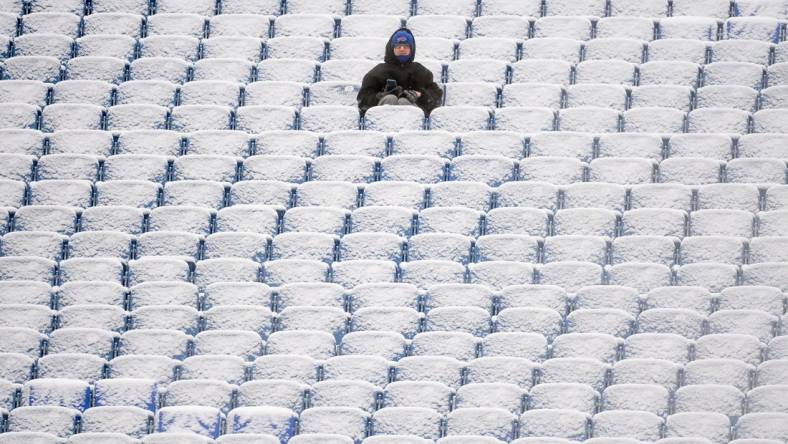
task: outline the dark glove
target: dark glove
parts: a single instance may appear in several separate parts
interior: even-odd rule
[[[410,102],[415,104],[418,100],[420,95],[418,91],[412,90],[405,90],[402,94],[401,98],[402,97],[403,97],[410,101]]]

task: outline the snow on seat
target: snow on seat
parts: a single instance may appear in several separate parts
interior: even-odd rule
[[[627,38],[598,38],[589,41],[585,46],[586,56],[586,60],[621,60],[633,63],[640,63],[643,61],[646,45],[646,41]]]
[[[371,415],[369,413],[357,408],[351,407],[313,407],[302,412],[299,419],[300,433],[324,433],[342,435],[351,438],[356,442],[360,441],[366,432]]]
[[[783,257],[782,248],[786,242],[785,237],[779,237],[764,236],[754,239],[751,243],[752,252],[751,255],[751,263],[768,262],[782,262],[786,261]]]
[[[663,62],[674,61],[682,63],[690,62],[698,64],[705,64],[708,43],[701,40],[678,38],[666,38],[655,40],[649,43],[649,60]],[[681,20],[687,20],[686,18]]]
[[[193,206],[171,206],[169,207],[159,207],[151,211],[149,221],[150,227],[150,231],[174,231],[189,232],[197,234],[208,234],[210,229],[209,225],[213,213],[210,209]]]
[[[567,324],[567,331],[570,333],[594,333],[592,332],[604,333],[620,337],[626,337],[632,332],[635,323],[635,319],[631,314],[619,309],[598,308],[596,309],[581,309],[575,310],[567,316],[566,320]]]
[[[674,108],[684,112],[689,112],[692,99],[692,91],[690,87],[681,85],[646,85],[641,87],[633,88],[631,94],[632,107],[655,107]]]
[[[310,387],[302,382],[279,379],[258,379],[260,380],[250,381],[241,385],[238,391],[238,396],[237,407],[266,406],[289,409],[300,413],[304,408],[305,394],[313,394]]]
[[[639,440],[656,440],[660,438],[661,430],[664,426],[664,419],[650,412],[638,411],[611,410],[595,414],[592,420],[594,436],[601,437],[627,437]]]
[[[123,277],[125,270],[125,264],[119,258],[73,258],[67,260],[61,261],[59,277],[62,282],[77,281],[99,281],[122,282]]]
[[[350,213],[346,210],[333,207],[316,207],[298,207],[288,210],[285,214],[283,222],[283,232],[315,232],[338,235],[343,233]]]
[[[643,311],[638,318],[638,333],[670,333],[680,335],[689,339],[695,339],[701,336],[706,317],[697,311],[683,308],[654,308]],[[667,323],[666,319],[672,319]]]
[[[200,14],[180,12],[182,13],[158,13],[150,16],[147,20],[147,31],[149,36],[168,35],[176,35],[189,36],[197,38],[203,37],[206,18]]]
[[[498,15],[491,15],[478,17],[474,18],[471,27],[471,35],[474,37],[486,37],[509,38],[519,40],[527,40],[530,24],[528,13],[523,16],[515,15],[506,15],[502,16]]]
[[[711,17],[689,16],[673,16],[666,18],[660,18],[659,23],[660,34],[662,38],[669,39],[684,39],[704,41],[714,41],[718,39],[718,29],[720,25],[718,19]]]
[[[280,58],[276,59],[266,59],[259,63],[257,67],[257,81],[292,81],[302,83],[310,83],[315,80],[318,63],[316,61],[303,58]],[[206,70],[210,73],[210,77],[215,77],[221,73],[220,64],[225,64],[231,60],[228,59],[214,59],[216,66],[212,67],[206,66]],[[209,63],[211,60],[199,61],[195,71],[195,75],[199,74],[200,63]],[[249,76],[249,70],[247,70],[245,75]],[[211,73],[213,69],[217,72],[215,74]]]
[[[636,66],[635,64],[621,60],[588,60],[578,64],[576,68],[576,83],[580,84],[587,83],[616,84],[620,84],[630,86],[634,85]]]
[[[129,60],[133,59],[136,43],[136,39],[128,36],[120,35],[100,35],[96,34],[82,37],[76,39],[76,53],[78,57],[88,56],[99,57],[112,57],[124,60]]]
[[[238,36],[258,38],[268,38],[271,25],[269,16],[260,14],[249,14],[245,13],[237,14],[228,14],[224,13],[209,18],[210,35],[213,37],[226,36]]]
[[[459,59],[479,59],[481,58],[506,61],[511,63],[517,61],[518,45],[517,40],[511,38],[499,37],[475,37],[463,40],[459,43]]]
[[[8,417],[8,432],[38,432],[52,435],[63,438],[70,436],[75,433],[77,429],[76,425],[81,415],[79,411],[71,408],[56,406],[23,406],[12,410]]]
[[[665,183],[682,183],[688,185],[701,185],[714,184],[720,182],[724,163],[719,160],[698,157],[688,158],[679,158],[677,157],[664,160],[659,164],[659,181]]]
[[[514,427],[516,416],[504,409],[491,407],[463,407],[452,412],[447,415],[447,436],[466,435],[470,435],[496,438],[505,441],[509,441],[513,437]]]
[[[284,259],[311,259],[318,260],[329,263],[333,261],[338,240],[337,236],[324,233],[292,232],[277,235],[273,240],[271,256],[273,260]]]
[[[591,37],[591,32],[592,24],[589,18],[580,16],[546,16],[537,19],[534,23],[534,32],[533,36],[536,38],[564,38],[578,40],[589,40]]]
[[[166,58],[179,59],[188,62],[196,62],[199,58],[199,40],[195,37],[184,35],[152,35],[139,40],[140,54],[141,58]]]
[[[498,86],[494,84],[485,82],[451,82],[446,84],[445,88],[446,92],[445,101],[445,106],[460,106],[464,105],[487,107],[494,108],[496,104],[499,91]]]
[[[230,129],[232,109],[228,106],[210,105],[183,105],[174,107],[171,111],[170,123],[173,130],[186,132],[190,132],[202,130],[223,130]],[[188,101],[188,91],[185,90],[184,99]]]
[[[558,409],[581,412],[591,414],[595,411],[595,406],[598,401],[600,396],[598,392],[590,386],[586,384],[576,383],[544,383],[532,387],[529,393],[528,406],[529,410],[550,409]]]
[[[224,419],[224,415],[216,408],[199,406],[173,406],[161,408],[157,411],[154,424],[156,432],[177,433],[189,433],[211,438],[216,438],[221,432],[221,425]]]
[[[550,437],[574,440],[584,440],[587,436],[587,431],[591,418],[588,414],[576,411],[556,409],[538,409],[526,411],[520,415],[519,427],[518,432],[521,439],[514,442],[528,442],[527,438],[546,437]]]
[[[231,399],[234,395],[237,387],[223,381],[203,380],[196,379],[194,380],[179,380],[168,385],[165,397],[165,404],[168,406],[182,406],[191,405],[211,407],[216,408],[224,412],[230,410]]]
[[[435,381],[399,381],[388,384],[382,399],[384,407],[411,407],[426,408],[434,410],[444,414],[448,413],[454,390],[446,385]]]
[[[17,56],[38,56],[53,57],[63,62],[70,58],[74,44],[74,39],[65,35],[47,32],[45,33],[35,33],[18,36],[14,40],[14,54]]]
[[[15,212],[15,231],[45,231],[56,232],[65,235],[70,235],[74,233],[77,213],[74,208],[44,205],[24,206]]]
[[[726,287],[735,285],[737,280],[738,268],[736,265],[717,263],[703,263],[698,263],[682,265],[676,270],[677,281],[679,285],[702,286],[717,292]]]
[[[376,260],[399,261],[402,255],[402,250],[405,244],[405,240],[401,237],[388,233],[362,233],[349,234],[343,237],[340,244],[340,257],[344,260]]]
[[[496,109],[494,115],[494,124],[496,130],[530,133],[545,131],[552,131],[556,124],[556,116],[553,110],[549,108],[539,107],[524,107],[515,106]],[[477,129],[487,129],[485,128],[474,128]]]
[[[315,283],[324,282],[327,280],[329,265],[325,262],[316,260],[300,259],[280,259],[266,262],[263,268],[263,280],[268,283],[275,286],[298,282],[311,282]]]
[[[119,307],[115,306],[86,304],[87,305],[74,305],[60,310],[59,317],[60,327],[93,327],[100,328],[111,331],[122,331],[126,328],[127,315],[129,314]]]
[[[243,177],[245,180],[258,181],[280,181],[292,183],[300,183],[304,181],[308,162],[306,159],[294,156],[274,155],[255,155],[244,160],[243,165]]]
[[[627,359],[653,359],[666,360],[678,363],[684,363],[689,361],[689,354],[691,341],[683,336],[672,333],[638,333],[627,338],[625,344],[625,355]]]
[[[254,144],[254,150],[253,154],[260,155],[295,155],[301,157],[315,157],[320,140],[317,134],[306,131],[280,130],[266,131],[252,139]]]
[[[53,295],[53,291],[52,287],[45,283],[41,282],[18,280],[9,280],[7,281],[0,281],[0,304],[20,304],[51,305]]]
[[[596,263],[602,265],[605,263],[607,247],[607,243],[606,239],[597,236],[577,235],[558,235],[547,238],[543,246],[544,263],[550,263],[564,261],[579,261]]]
[[[707,158],[723,160],[729,160],[732,155],[732,139],[729,135],[721,134],[673,134],[669,140],[669,145],[670,157],[699,158]],[[712,189],[717,185],[711,185]],[[730,90],[730,86],[725,88]]]
[[[780,159],[756,158],[751,158],[747,159],[734,159],[728,162],[726,169],[726,177],[728,181],[742,183],[773,184],[780,184],[784,181],[785,175],[785,162]]]
[[[245,180],[234,183],[230,189],[230,202],[233,207],[240,205],[247,206],[269,206],[273,209],[283,209],[290,205],[290,199],[294,188],[292,184],[285,182],[258,180]],[[232,222],[231,226],[247,226],[241,220]],[[239,208],[232,212],[238,211],[242,213],[246,211]],[[246,229],[238,231],[249,231]]]
[[[695,62],[665,60],[661,61],[653,60],[649,62],[641,64],[639,68],[639,85],[643,86],[656,85],[674,85],[685,86],[693,88],[698,86],[700,83],[701,70],[700,65]]]
[[[502,96],[502,104],[504,108],[509,107],[525,107],[529,106],[542,107],[556,109],[560,107],[561,101],[565,90],[559,84],[549,83],[517,83],[504,85]],[[559,80],[556,80],[557,83],[564,83]],[[524,61],[527,62],[536,62],[534,61]],[[522,73],[522,71],[517,72]]]
[[[764,76],[763,65],[745,62],[714,62],[704,66],[703,71],[703,82],[704,86],[713,85],[736,85],[745,86],[756,89],[761,89]]]
[[[690,234],[698,236],[738,236],[748,238],[752,237],[752,225],[754,222],[754,217],[752,213],[746,211],[740,210],[708,209],[710,210],[699,210],[692,213],[690,229]]]
[[[658,14],[649,14],[643,15],[639,14],[632,16],[613,14],[614,16],[600,18],[596,24],[596,38],[620,38],[640,40],[645,42],[652,41],[655,36],[655,23],[653,17],[658,17]],[[616,7],[615,3],[610,6]]]
[[[316,132],[326,132],[334,130],[352,130],[359,129],[360,118],[358,109],[354,106],[342,105],[316,105],[303,108],[300,113],[300,127],[304,130]]]
[[[277,327],[283,331],[296,330],[317,330],[331,333],[337,340],[341,339],[342,335],[348,330],[349,315],[340,308],[332,307],[298,306],[290,306],[281,311],[277,317]]]
[[[120,406],[115,406],[93,407],[85,411],[82,416],[81,431],[80,436],[96,434],[104,434],[111,433],[126,437],[140,438],[146,435],[148,430],[149,425],[153,424],[154,416],[153,412],[139,407],[118,405]],[[120,380],[127,383],[134,381],[128,380]],[[148,381],[142,380],[146,385]],[[149,393],[149,396],[156,396]]]
[[[26,304],[4,304],[0,309],[0,326],[7,327],[21,327],[45,333],[51,330],[53,319],[53,312],[46,307],[38,305]]]
[[[15,56],[3,60],[3,78],[11,80],[35,80],[45,82],[54,82],[60,79],[61,71],[61,63],[56,57],[42,56]]]
[[[181,281],[188,281],[192,265],[184,258],[162,257],[143,257],[128,262],[128,278],[130,285],[134,285],[149,281],[160,281],[164,280]]]
[[[45,107],[42,112],[42,129],[47,132],[52,132],[67,129],[77,129],[96,130],[101,129],[105,108],[96,105],[71,103],[56,103]]]
[[[297,36],[291,37],[277,37],[269,39],[265,43],[267,58],[272,59],[298,59],[309,60],[315,62],[322,62],[325,58],[327,44],[325,39],[315,37]],[[226,51],[232,51],[231,47],[227,47]],[[280,80],[278,79],[260,79],[263,80]],[[290,80],[298,80],[296,79],[290,78]]]
[[[567,109],[560,110],[558,114],[558,124],[562,131],[571,131],[586,132],[605,133],[618,132],[621,119],[621,116],[617,110],[596,106],[580,106]],[[577,89],[575,88],[569,90],[568,94],[569,100],[575,100]]]
[[[383,409],[376,411],[372,417],[372,430],[377,435],[411,435],[431,440],[436,439],[440,436],[440,427],[443,419],[443,415],[434,410],[422,407],[384,407]],[[399,437],[397,442],[401,442]]]
[[[624,111],[627,100],[627,89],[620,85],[588,83],[569,86],[566,91],[567,108],[585,107],[608,108],[619,111]],[[612,125],[617,128],[618,125]]]
[[[389,38],[389,29],[398,29],[402,24],[402,17],[409,15],[409,12],[397,13],[380,9],[388,7],[385,5],[378,5],[379,7],[374,10],[366,11],[360,14],[354,11],[352,15],[346,16],[341,18],[340,28],[340,35],[347,37],[366,37]],[[352,8],[356,9],[366,7],[360,2],[353,2]],[[407,9],[410,7],[408,2]]]
[[[731,434],[731,429],[730,422],[727,416],[718,413],[704,412],[688,412],[671,415],[667,418],[666,427],[668,436],[673,437],[683,437],[696,436],[705,438],[716,443],[728,441]]]
[[[513,384],[503,383],[472,383],[462,387],[457,391],[456,400],[457,407],[460,409],[475,408],[502,408],[514,414],[518,414],[521,410],[524,404],[524,400],[525,393],[523,389]],[[457,436],[457,440],[462,439]]]
[[[178,84],[187,82],[188,72],[192,67],[191,63],[182,59],[171,57],[146,57],[135,60],[131,63],[129,73],[130,80],[160,80]],[[194,76],[198,80],[203,80],[203,78]],[[195,69],[195,74],[200,73],[200,71]],[[73,59],[72,62],[78,59]]]
[[[83,31],[84,35],[104,34],[116,33],[114,34],[125,35],[135,38],[141,37],[143,17],[148,11],[148,4],[141,0],[137,0],[128,4],[120,4],[114,0],[106,1],[98,0],[95,5],[91,5],[92,13],[83,19]]]
[[[236,115],[237,129],[251,133],[260,133],[275,130],[289,130],[295,128],[296,110],[292,107],[277,105],[258,105],[256,106],[245,106],[237,108]]]
[[[328,105],[357,106],[356,98],[360,88],[360,84],[354,81],[321,81],[309,85],[309,102],[310,106],[321,105]]]
[[[2,159],[4,165],[0,171],[0,178],[7,180],[12,180],[22,182],[27,182],[33,180],[33,167],[36,159],[34,156],[26,154],[10,154],[0,153],[0,159]]]
[[[40,157],[37,166],[37,177],[39,180],[60,179],[83,180],[92,181],[96,179],[99,167],[99,159],[97,156],[82,154],[50,154],[45,156]]]
[[[0,131],[0,136],[2,136],[2,145],[0,145],[0,149],[3,153],[14,154],[22,154],[38,156],[43,153],[44,134],[38,130],[26,129],[4,129]]]
[[[741,238],[722,236],[695,236],[682,238],[681,247],[681,263],[686,264],[705,262],[715,262],[735,264],[741,264],[744,257],[745,240]]]
[[[488,213],[486,219],[486,234],[520,234],[532,236],[546,236],[549,229],[549,213],[543,209],[507,207],[509,208],[495,208]]]
[[[0,108],[3,112],[3,116],[0,122],[0,128],[6,129],[35,129],[39,126],[40,116],[40,112],[38,107],[33,105],[22,103],[2,103]]]
[[[150,305],[132,310],[130,321],[134,329],[141,330],[162,329],[183,331],[188,334],[192,335],[196,333],[199,320],[199,315],[195,308],[186,306],[158,305]],[[165,311],[172,315],[164,315]]]
[[[628,110],[623,113],[623,132],[629,132],[662,133],[680,133],[684,131],[686,117],[686,113],[678,109],[673,108],[651,107],[639,107]]]
[[[261,61],[263,52],[263,42],[260,38],[241,36],[218,36],[202,40],[202,44],[203,58],[208,59],[216,58],[223,59],[239,59],[254,63],[258,63]]]
[[[695,347],[696,359],[716,359],[720,358],[731,359],[735,359],[755,365],[760,363],[763,350],[765,350],[765,344],[759,341],[757,337],[748,334],[728,333],[718,333],[711,330],[711,334],[706,335],[696,341]]]
[[[241,161],[239,158],[235,157],[219,155],[207,155],[192,154],[176,158],[173,164],[173,176],[174,180],[204,180],[224,182],[234,182],[237,175],[237,169]]]
[[[497,84],[501,84],[505,83],[507,72],[507,64],[505,61],[486,58],[480,59],[473,59],[453,60],[448,63],[448,76],[447,80],[450,82],[484,82]],[[436,82],[440,79],[436,77]]]
[[[493,187],[498,186],[505,182],[511,181],[515,179],[515,162],[510,159],[501,156],[481,155],[463,155],[453,159],[451,163],[451,175],[454,180],[474,182],[481,182]]]
[[[66,130],[53,133],[49,137],[49,154],[80,154],[107,157],[112,149],[112,134],[108,132],[96,130]],[[66,81],[59,84],[68,83]]]
[[[9,102],[24,103],[35,106],[42,107],[46,105],[46,97],[49,92],[49,86],[42,82],[35,80],[7,80],[0,83],[0,99],[3,102]]]
[[[749,112],[737,109],[732,109],[713,107],[703,108],[692,111],[688,114],[688,130],[692,133],[727,133],[742,134],[747,133],[751,116]]]
[[[128,130],[143,129],[150,130],[165,129],[169,116],[169,112],[167,108],[158,105],[137,103],[117,105],[107,108],[107,128],[113,130]]]
[[[180,89],[180,105],[216,105],[232,107],[238,106],[241,90],[240,85],[234,82],[214,80],[202,80],[189,82]]]
[[[82,231],[118,231],[134,235],[142,232],[145,213],[144,209],[120,206],[98,206],[88,208],[82,212],[82,217],[80,221]]]
[[[768,65],[769,56],[771,49],[771,45],[766,42],[761,42],[753,40],[723,40],[715,43],[711,46],[712,55],[711,59],[716,62],[728,61],[729,62],[747,62]]]
[[[20,440],[36,444],[61,444],[64,438],[60,438],[50,433],[45,432],[31,431],[13,432],[15,431],[6,431],[0,438],[0,443],[7,444],[11,444],[17,442]]]
[[[312,386],[311,403],[311,407],[353,407],[372,413],[375,409],[376,400],[383,394],[383,390],[376,386],[370,383],[362,381],[334,380],[322,381]]]
[[[668,412],[669,396],[668,390],[662,386],[649,384],[616,384],[605,389],[602,395],[602,400],[605,410],[625,410],[644,411],[663,416]]]
[[[615,363],[612,376],[614,385],[621,384],[647,385],[654,386],[661,386],[669,390],[675,390],[678,386],[680,365],[672,361],[661,359],[646,359],[632,358],[628,358]],[[628,341],[625,346],[629,345]]]

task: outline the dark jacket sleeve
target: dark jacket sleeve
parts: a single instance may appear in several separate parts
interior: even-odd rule
[[[376,66],[364,76],[357,98],[358,107],[362,115],[370,108],[377,105],[379,99],[375,96],[385,88],[385,80],[381,80],[381,76],[377,74],[378,69]]]
[[[416,104],[423,109],[426,115],[429,115],[432,110],[442,104],[443,89],[438,84],[433,81],[433,75],[430,70],[422,66],[420,71],[419,90],[422,94]]]

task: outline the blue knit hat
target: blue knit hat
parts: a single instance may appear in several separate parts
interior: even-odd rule
[[[397,46],[404,44],[409,46],[412,53],[414,46],[414,40],[412,34],[404,30],[400,30],[393,35],[391,39],[391,43],[392,49]],[[404,56],[396,56],[400,63],[405,63],[409,61],[412,55],[406,55]]]

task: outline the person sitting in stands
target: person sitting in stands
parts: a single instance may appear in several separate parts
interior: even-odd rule
[[[414,62],[416,48],[415,39],[411,31],[405,28],[395,31],[387,43],[384,62],[377,65],[365,75],[357,99],[358,105],[362,116],[369,108],[380,105],[396,105],[419,106],[427,116],[435,108],[441,104],[442,90],[440,86],[434,82],[432,72],[418,62]]]

